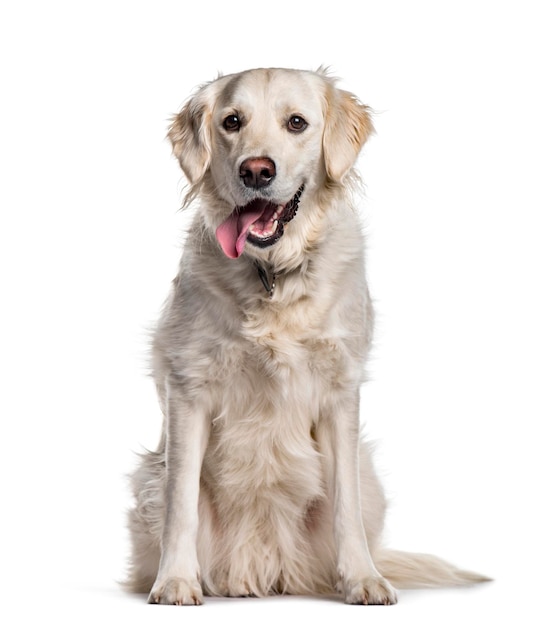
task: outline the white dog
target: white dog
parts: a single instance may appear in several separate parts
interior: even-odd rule
[[[149,603],[200,604],[206,595],[327,594],[338,588],[347,604],[393,604],[397,598],[393,587],[472,583],[485,578],[460,570],[434,557],[385,550],[380,543],[386,502],[367,449],[359,438],[359,392],[372,335],[373,313],[365,279],[364,246],[350,192],[354,162],[372,127],[368,109],[349,93],[339,89],[325,73],[279,69],[259,69],[222,77],[202,87],[175,118],[168,135],[190,186],[187,202],[197,199],[198,207],[183,254],[180,270],[154,336],[153,369],[165,422],[158,451],[144,455],[133,480],[136,503],[130,517],[133,551],[129,587],[135,591],[150,590]]]

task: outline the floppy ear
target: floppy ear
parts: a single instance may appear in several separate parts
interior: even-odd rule
[[[323,147],[326,172],[329,179],[339,183],[353,165],[361,148],[369,136],[374,131],[368,107],[362,104],[351,93],[338,89],[329,82],[326,98],[326,119],[323,138]]]
[[[211,110],[207,96],[207,87],[203,87],[191,98],[174,118],[168,132],[168,137],[171,142],[174,154],[179,161],[181,167],[192,186],[200,183],[210,164],[211,151],[210,124]]]

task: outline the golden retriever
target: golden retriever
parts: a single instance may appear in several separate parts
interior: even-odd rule
[[[197,210],[183,251],[180,269],[153,337],[153,370],[164,416],[162,436],[157,451],[145,454],[132,480],[136,503],[130,515],[132,554],[129,588],[150,591],[150,603],[186,605],[202,603],[203,595],[331,594],[337,589],[350,604],[395,604],[395,587],[470,583],[484,578],[462,571],[434,557],[387,550],[380,544],[386,502],[366,445],[360,442],[359,396],[373,329],[373,312],[365,278],[363,239],[351,195],[354,162],[373,127],[368,109],[321,70],[258,69],[221,77],[199,89],[175,118],[168,132],[174,152],[190,184],[187,202],[197,201]]]

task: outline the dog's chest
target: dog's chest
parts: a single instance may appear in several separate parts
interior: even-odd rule
[[[266,499],[272,506],[285,500],[303,508],[310,501],[323,496],[325,480],[318,446],[314,435],[316,426],[329,399],[337,372],[341,367],[342,356],[336,346],[329,341],[309,340],[292,341],[287,337],[269,334],[249,338],[236,347],[236,356],[226,360],[226,371],[220,387],[205,464],[205,469],[211,482],[216,481],[219,489],[224,490],[227,498],[243,503],[252,500]]]

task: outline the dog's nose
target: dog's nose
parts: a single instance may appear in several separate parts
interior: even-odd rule
[[[240,164],[239,174],[243,181],[246,187],[258,189],[268,186],[276,176],[276,167],[274,161],[268,158],[262,157],[264,158],[251,158],[247,159]]]

